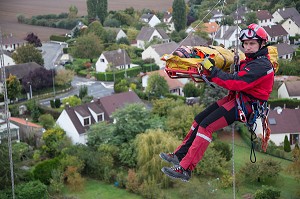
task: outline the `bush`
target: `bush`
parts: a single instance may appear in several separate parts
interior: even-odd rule
[[[55,108],[60,108],[61,104],[62,104],[60,98],[56,98],[55,101]]]
[[[49,129],[53,127],[55,123],[55,121],[52,115],[48,114],[44,114],[40,116],[38,120],[39,120],[39,121],[45,129]]]
[[[21,199],[44,199],[48,198],[47,191],[47,186],[39,181],[30,181],[30,182],[18,185],[16,188],[15,192],[16,194],[16,198]]]
[[[291,152],[291,148],[290,143],[288,139],[287,135],[285,135],[284,142],[284,151],[287,152]]]
[[[280,197],[280,191],[275,189],[274,187],[268,186],[262,186],[262,189],[257,190],[254,195],[254,198],[257,199],[276,199]]]
[[[228,161],[230,160],[232,156],[232,152],[230,148],[230,145],[226,143],[219,141],[215,141],[213,145],[213,148],[220,152],[223,157],[227,159],[225,160]]]
[[[37,180],[39,180],[43,183],[47,185],[51,184],[50,183],[50,180],[52,176],[52,171],[56,169],[58,169],[59,165],[59,161],[56,157],[55,159],[46,160],[42,162],[41,162],[37,165],[33,171],[34,178]]]

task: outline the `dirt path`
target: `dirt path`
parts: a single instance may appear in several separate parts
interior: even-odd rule
[[[86,0],[20,0],[0,0],[0,27],[3,34],[9,34],[11,33],[20,39],[23,39],[29,32],[33,32],[38,35],[41,40],[45,41],[49,40],[49,36],[53,34],[65,34],[69,30],[52,28],[32,26],[28,25],[20,24],[17,21],[17,14],[24,14],[27,18],[35,15],[48,14],[59,14],[63,12],[68,12],[68,10],[71,5],[75,5],[78,9],[78,15],[83,16],[87,14],[86,7]],[[149,1],[137,0],[108,0],[108,10],[119,10],[131,7],[138,10],[145,8],[162,11],[171,8],[173,0],[153,0]]]

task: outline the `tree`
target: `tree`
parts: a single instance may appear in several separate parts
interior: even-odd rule
[[[169,178],[164,175],[162,177],[160,170],[164,165],[164,162],[159,160],[159,155],[158,157],[159,152],[164,151],[170,151],[174,150],[179,143],[178,139],[172,135],[167,132],[160,130],[149,130],[145,133],[139,134],[134,140],[136,148],[137,156],[137,171],[139,182],[147,181],[149,179],[154,179],[157,184],[161,184],[162,187],[167,187],[171,183]]]
[[[186,85],[185,83],[183,90],[185,97],[198,97],[200,93],[200,90],[196,87],[194,83],[187,83]]]
[[[64,101],[62,101],[65,106],[67,104],[72,107],[77,106],[81,104],[81,99],[79,97],[75,96],[71,96],[69,97],[62,100]]]
[[[284,142],[284,151],[287,152],[291,152],[291,148],[290,143],[288,139],[287,135],[285,135]]]
[[[155,73],[148,77],[148,83],[146,89],[146,93],[148,94],[149,98],[152,97],[159,98],[163,96],[167,93],[169,92],[169,87],[166,80],[161,76],[157,73]]]
[[[97,11],[97,16],[101,22],[102,25],[103,23],[104,22],[107,15],[107,11],[108,7],[107,0],[98,0],[97,2],[96,13]]]
[[[125,92],[129,91],[129,84],[128,80],[124,79],[120,79],[122,80],[116,82],[114,85],[114,92],[117,93]]]
[[[88,88],[85,84],[84,86],[81,86],[79,92],[79,97],[81,100],[86,96],[88,95]]]
[[[93,20],[97,18],[98,18],[103,25],[103,21],[104,22],[107,15],[107,0],[87,0],[87,8],[88,16],[89,20]]]
[[[185,1],[183,0],[174,0],[173,3],[172,7],[173,11],[172,16],[174,22],[175,30],[179,32],[180,30],[184,30],[186,26],[187,21],[186,8]]]
[[[148,109],[145,109],[144,105],[142,104],[129,104],[124,107],[125,108],[119,109],[117,109],[112,115],[112,116],[116,121],[115,127],[116,125],[115,138],[116,142],[119,144],[130,141],[132,139],[134,139],[137,134],[142,133],[151,126],[150,121],[151,115]]]
[[[38,36],[31,32],[31,33],[28,34],[25,39],[28,43],[34,45],[34,47],[41,47],[42,45],[42,44],[39,38],[38,37]]]
[[[293,174],[297,181],[298,180],[299,182],[300,178],[300,150],[298,145],[297,145],[298,147],[295,146],[295,147],[292,152],[292,158],[293,162],[288,166],[288,171],[292,174]]]
[[[45,129],[49,129],[53,127],[55,123],[55,121],[52,115],[48,114],[44,114],[40,116],[38,120],[39,120],[39,121]]]
[[[71,5],[69,8],[69,14],[68,15],[69,19],[73,19],[77,17],[78,9],[75,5]]]
[[[7,93],[7,97],[12,100],[13,100],[20,96],[22,87],[19,80],[18,80],[16,76],[10,74],[7,80],[6,79]]]
[[[182,106],[177,106],[172,108],[169,113],[166,120],[166,125],[168,129],[173,135],[178,137],[180,138],[184,138],[191,127],[191,123],[192,123],[196,115],[197,114],[202,111],[202,107],[196,105],[192,106],[184,105],[180,105]]]
[[[96,19],[97,14],[96,12],[96,8],[97,0],[87,0],[87,8],[88,18],[89,20],[93,20]]]
[[[256,23],[257,25],[258,21],[257,17],[256,12],[250,12],[246,14],[245,15],[245,24],[247,24]]]
[[[280,163],[275,161],[271,159],[262,159],[262,160],[255,164],[247,162],[240,170],[240,172],[246,181],[253,182],[257,181],[257,182],[274,180],[279,174],[279,173],[282,169]]]
[[[99,21],[93,21],[93,22],[89,24],[88,28],[87,33],[93,33],[101,39],[103,34],[105,33],[105,30]]]
[[[75,73],[74,71],[65,69],[61,69],[56,71],[55,81],[55,85],[61,86],[66,85],[70,85],[74,77]]]
[[[153,100],[152,105],[153,105],[152,112],[154,114],[158,115],[160,117],[166,117],[170,114],[171,110],[175,107],[184,105],[184,102],[181,100],[174,101],[176,100],[169,98],[165,98],[161,99]]]
[[[202,103],[206,106],[208,106],[219,99],[225,97],[228,92],[227,90],[221,87],[215,85],[215,88],[210,87],[212,86],[205,85],[205,90],[204,94],[201,99]]]
[[[16,64],[26,63],[31,62],[35,62],[43,66],[44,65],[44,61],[41,52],[34,47],[35,46],[28,44],[30,45],[25,45],[18,47],[14,53],[13,52],[12,57]]]
[[[22,85],[26,92],[29,92],[29,88],[30,89],[28,84],[30,83],[32,88],[32,91],[38,91],[42,89],[48,88],[53,86],[52,71],[50,70],[48,70],[42,67],[40,67],[30,72],[22,78]],[[54,73],[53,75],[55,75]]]
[[[88,134],[87,141],[87,145],[94,148],[98,148],[101,144],[110,143],[113,138],[113,133],[115,129],[113,124],[108,123],[104,122],[100,122],[92,125],[91,126],[87,131],[87,136]]]
[[[72,49],[71,53],[74,57],[81,58],[86,58],[90,59],[90,62],[93,63],[93,59],[98,58],[101,53],[102,53],[103,47],[103,46],[99,38],[94,34],[89,34],[79,37],[76,42],[76,43]]]
[[[42,150],[51,157],[51,158],[56,157],[60,154],[61,154],[62,149],[66,147],[71,145],[71,143],[70,141],[66,141],[67,139],[66,134],[64,130],[60,128],[52,128],[54,129],[50,129],[44,132],[42,136],[42,140],[44,141],[44,145],[42,146]]]

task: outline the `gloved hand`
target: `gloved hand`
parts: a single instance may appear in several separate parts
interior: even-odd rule
[[[201,62],[201,65],[207,70],[211,71],[213,66],[215,66],[215,61],[213,59],[209,58],[205,58],[204,61]]]

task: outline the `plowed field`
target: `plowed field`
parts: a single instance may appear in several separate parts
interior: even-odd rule
[[[0,27],[3,34],[12,34],[21,39],[25,37],[29,32],[33,32],[38,35],[41,40],[45,41],[49,40],[49,36],[53,34],[65,34],[69,30],[52,28],[33,26],[22,24],[17,23],[17,14],[24,14],[27,18],[35,15],[54,14],[59,14],[63,12],[68,12],[68,10],[71,5],[75,5],[78,9],[78,15],[83,16],[87,14],[86,5],[86,0],[0,0]],[[127,8],[132,7],[137,10],[142,10],[143,8],[147,8],[161,11],[169,9],[172,5],[173,0],[108,0],[108,10],[121,10]]]

